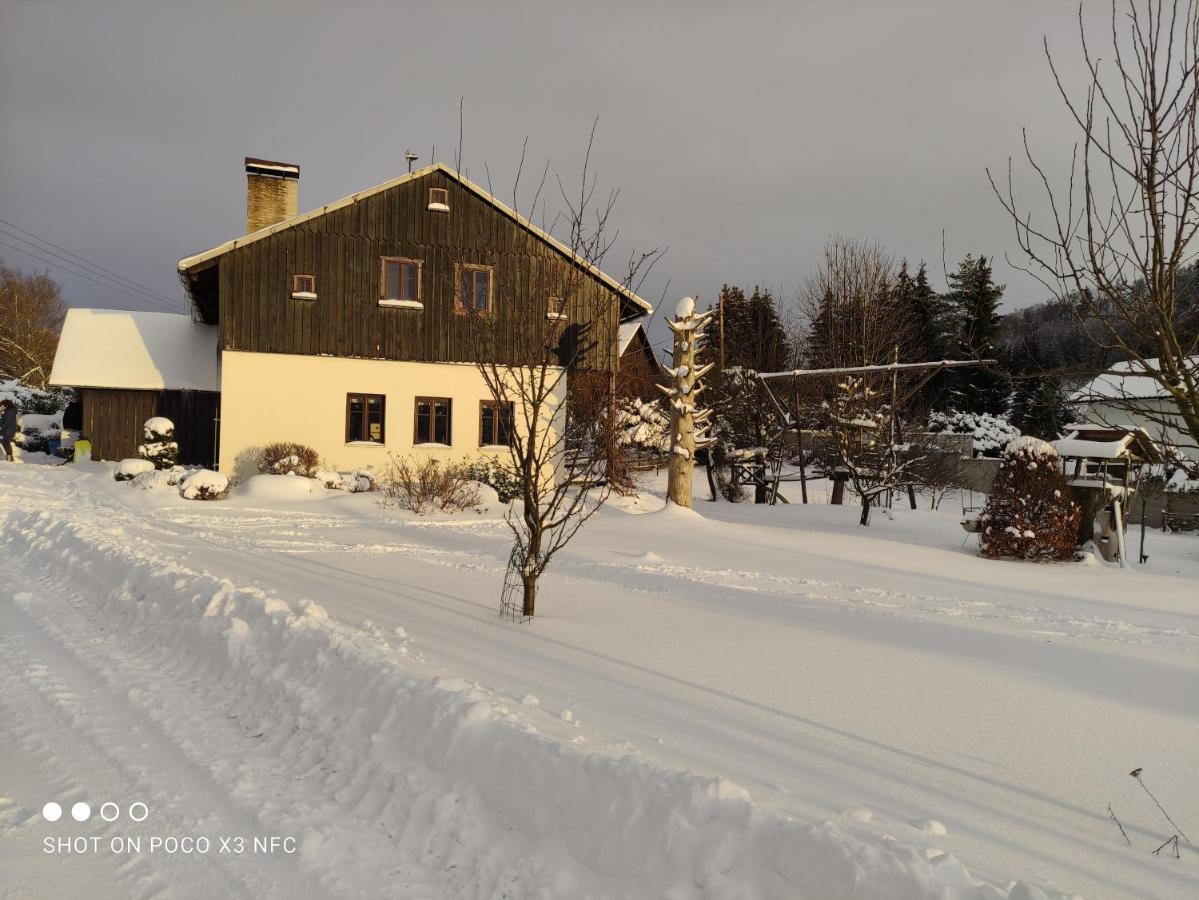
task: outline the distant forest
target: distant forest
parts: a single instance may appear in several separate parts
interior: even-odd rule
[[[1010,359],[1023,361],[1022,369],[1058,373],[1068,379],[1081,380],[1127,358],[1127,354],[1117,347],[1113,348],[1107,334],[1099,323],[1084,324],[1072,309],[1058,301],[1048,301],[1006,314],[1002,318],[1000,343]],[[1199,263],[1181,269],[1178,275],[1180,307],[1177,316],[1180,338],[1193,338],[1199,328]],[[1153,348],[1139,347],[1139,351],[1153,355]]]

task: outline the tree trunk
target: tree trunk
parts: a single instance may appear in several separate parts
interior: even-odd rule
[[[843,505],[844,500],[845,478],[834,473],[833,480],[833,489],[831,499],[831,505]]]
[[[687,508],[692,508],[692,478],[697,450],[709,442],[697,440],[697,431],[702,431],[701,423],[706,421],[706,413],[697,414],[695,407],[695,396],[699,388],[695,357],[696,344],[703,326],[713,316],[713,311],[696,315],[692,298],[685,298],[676,309],[676,320],[667,322],[673,333],[674,341],[672,362],[674,372],[671,389],[667,393],[671,400],[671,450],[668,468],[668,499],[676,505]]]
[[[522,615],[531,618],[535,615],[535,606],[537,586],[537,575],[522,572],[523,599],[522,610]]]
[[[863,494],[861,498],[861,508],[860,525],[864,526],[868,526],[869,522],[871,503],[868,495]]]

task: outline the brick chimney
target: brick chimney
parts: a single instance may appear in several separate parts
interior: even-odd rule
[[[299,165],[246,157],[245,164],[247,179],[247,209],[246,232],[250,233],[294,217],[297,213]]]

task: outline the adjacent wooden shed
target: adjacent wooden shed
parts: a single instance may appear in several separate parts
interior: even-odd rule
[[[209,467],[215,465],[219,420],[219,363],[216,328],[193,322],[189,316],[152,312],[87,309],[72,309],[67,314],[51,374],[50,384],[79,388],[83,406],[82,434],[91,441],[93,460],[115,460],[136,456],[144,422],[154,416],[165,416],[175,422],[180,462]]]

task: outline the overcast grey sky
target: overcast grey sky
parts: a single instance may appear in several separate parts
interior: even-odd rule
[[[791,298],[833,232],[876,239],[896,255],[928,260],[940,284],[942,228],[951,262],[967,252],[994,254],[1010,308],[1043,299],[1039,285],[1001,262],[1013,246],[1011,228],[989,190],[984,171],[1019,152],[1022,125],[1045,150],[1067,157],[1072,139],[1041,52],[1042,35],[1076,59],[1075,3],[1065,0],[795,0],[791,2],[351,2],[165,2],[0,0],[0,217],[184,304],[174,268],[178,259],[236,236],[244,231],[244,155],[300,163],[300,210],[306,210],[402,174],[406,149],[453,164],[458,134],[458,99],[465,97],[464,169],[482,184],[486,160],[499,195],[507,196],[522,140],[528,135],[530,165],[576,174],[593,117],[600,121],[594,159],[602,184],[622,191],[615,215],[624,249],[668,244],[669,252],[643,293],[654,302],[669,281],[670,300],[689,292],[710,299],[723,283],[772,285]],[[71,305],[139,307],[143,304],[55,269]],[[0,258],[23,268],[41,267],[36,260],[0,245]]]

